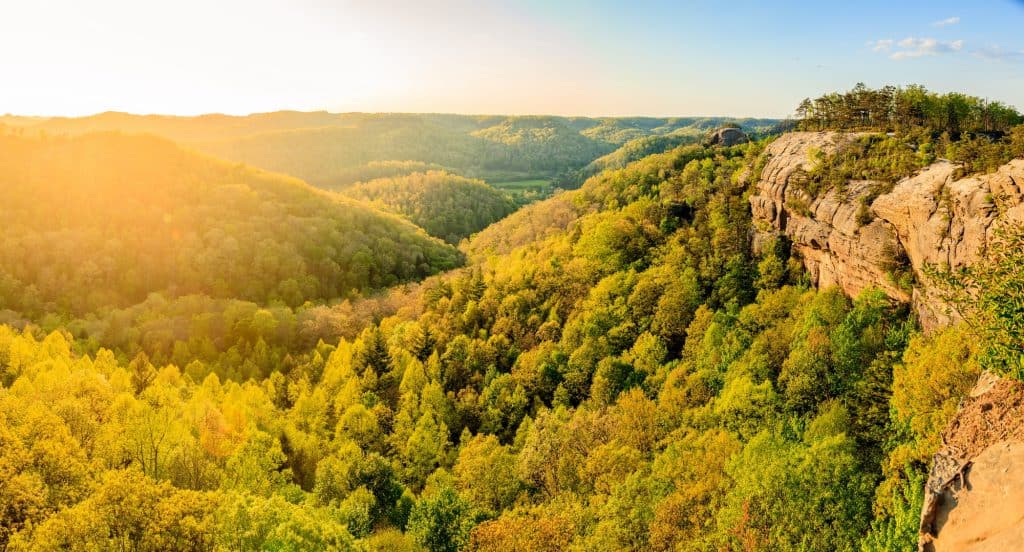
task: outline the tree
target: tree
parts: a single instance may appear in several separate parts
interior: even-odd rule
[[[426,480],[427,476],[435,470],[444,458],[448,444],[448,428],[443,422],[439,424],[436,419],[436,415],[430,410],[421,415],[403,448],[403,458],[405,466],[405,480],[414,489],[421,489]]]
[[[454,471],[460,495],[479,510],[496,514],[510,507],[523,489],[523,485],[516,475],[516,457],[508,446],[500,444],[493,435],[477,435],[461,448]]]
[[[263,496],[269,496],[283,490],[289,483],[287,470],[281,469],[286,459],[279,442],[270,435],[251,427],[247,439],[227,460],[224,474],[226,487],[241,490]]]
[[[950,302],[969,323],[973,331],[984,345],[980,360],[983,368],[1024,380],[1024,293],[1024,227],[1012,224],[999,225],[984,254],[976,263],[954,272],[933,267],[930,271],[932,279],[941,285],[941,296]]]
[[[753,543],[757,548],[777,550],[855,550],[869,523],[872,486],[870,477],[863,473],[853,454],[853,442],[843,434],[824,437],[807,445],[788,441],[765,431],[753,438],[727,467],[727,473],[735,482],[718,514],[719,537],[725,546],[740,547]],[[843,485],[837,487],[835,481],[844,481]]]
[[[410,514],[407,530],[413,537],[414,542],[431,552],[459,552],[467,546],[471,530],[476,523],[474,513],[470,504],[459,496],[453,488],[444,485],[435,495],[421,498],[415,505]]]

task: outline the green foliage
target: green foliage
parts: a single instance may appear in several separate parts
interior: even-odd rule
[[[861,542],[860,552],[887,552],[895,550],[912,550],[918,547],[921,512],[923,507],[924,487],[927,477],[925,473],[918,471],[912,471],[908,479],[900,483],[897,496],[890,515],[873,521],[870,531]]]
[[[984,255],[977,263],[954,272],[933,266],[930,276],[940,285],[941,295],[951,303],[961,315],[969,320],[984,348],[980,360],[984,368],[1019,379],[1024,379],[1024,307],[1024,228],[1011,224],[997,227]]]
[[[462,447],[453,471],[461,494],[477,509],[495,514],[511,507],[523,489],[523,485],[516,475],[516,454],[506,445],[501,445],[493,435],[477,435]]]
[[[421,498],[413,508],[409,518],[408,531],[418,545],[431,552],[459,552],[468,544],[470,531],[475,523],[474,516],[470,504],[461,498],[455,490],[445,485],[434,496]]]
[[[963,133],[987,132],[991,131],[1004,132],[1024,121],[1016,110],[999,102],[990,101],[954,92],[945,94],[931,93],[919,84],[902,88],[887,86],[880,89],[870,89],[860,83],[848,92],[827,94],[813,100],[805,99],[797,109],[800,130],[896,130],[911,127],[927,127],[938,133],[947,132],[957,136]]]
[[[446,170],[441,165],[419,161],[412,161],[384,160],[382,161],[371,161],[363,165],[344,170],[340,170],[334,178],[333,186],[340,190],[344,190],[347,186],[360,182],[365,182],[383,178],[396,178],[413,174],[431,171],[441,171]]]
[[[601,119],[529,116],[521,117],[426,114],[378,114],[281,111],[240,117],[213,115],[194,117],[143,116],[110,112],[88,117],[29,120],[23,125],[25,134],[77,134],[114,130],[128,133],[159,135],[223,158],[274,171],[294,175],[322,188],[339,189],[357,182],[443,169],[493,182],[558,177],[560,187],[579,187],[576,171],[633,138],[702,132],[728,121],[720,118],[609,118]],[[777,122],[773,120],[741,120],[747,130],[766,129]]]
[[[554,193],[554,189],[550,180],[542,179],[531,179],[526,180],[491,182],[493,187],[512,199],[515,205],[519,207],[550,196]]]
[[[69,312],[77,314],[138,303],[155,291],[170,296],[201,292],[216,297],[301,305],[307,300],[347,298],[365,290],[393,285],[454,267],[461,261],[456,250],[426,236],[412,225],[351,201],[335,199],[298,181],[202,157],[157,138],[111,134],[96,134],[78,138],[34,139],[0,135],[0,176],[6,183],[0,191],[0,213],[9,228],[0,242],[0,307],[37,315]],[[58,247],[43,247],[44,243],[62,244]]]
[[[389,211],[405,216],[432,235],[454,244],[511,213],[515,207],[511,200],[481,181],[468,179],[443,172],[433,171],[425,173],[415,173],[401,177],[379,179],[347,187],[343,193],[351,197],[368,201],[380,206]]]
[[[869,195],[868,204],[874,197],[889,192],[897,180],[932,162],[934,158],[921,153],[918,144],[921,138],[915,135],[892,137],[881,134],[867,134],[841,144],[835,152],[821,157],[802,183],[802,188],[813,197],[828,189],[836,189],[844,193],[848,182],[852,180],[867,180],[873,182]]]
[[[834,289],[812,290],[801,284],[799,264],[783,240],[751,250],[748,193],[765,160],[764,140],[729,148],[686,145],[596,175],[578,188],[519,210],[463,243],[471,265],[388,294],[334,305],[287,305],[264,296],[153,294],[137,305],[39,321],[16,330],[0,323],[0,502],[0,542],[12,550],[84,549],[405,550],[897,550],[912,541],[924,470],[956,402],[978,371],[977,351],[1012,342],[1014,326],[997,321],[1020,313],[992,308],[992,335],[977,341],[961,327],[928,338],[916,336],[907,310],[873,289],[852,300]],[[583,152],[590,140],[627,141],[654,122],[420,117],[431,124],[459,124],[458,131],[503,148],[537,153],[565,139]],[[901,151],[898,143],[864,143],[864,170],[905,171],[872,163]],[[1005,264],[1018,258],[1008,249],[993,258]],[[330,115],[305,115],[303,121],[330,121]]]
[[[852,441],[842,434],[814,440],[807,444],[790,442],[780,436],[765,432],[753,438],[726,469],[735,482],[718,517],[718,523],[728,547],[735,549],[812,550],[828,549],[853,551],[870,520],[868,507],[872,488],[870,479],[855,460]]]
[[[896,181],[942,157],[962,165],[964,174],[991,172],[1015,157],[1024,155],[1024,117],[1014,109],[1003,104],[955,93],[940,95],[915,85],[906,88],[886,87],[875,91],[859,84],[849,92],[828,94],[813,100],[805,99],[797,109],[801,130],[853,130],[867,132],[851,140],[843,141],[835,152],[828,155],[817,153],[813,170],[794,181],[813,198],[827,190],[836,190],[843,196],[849,181],[869,180],[868,193],[861,197],[862,208],[857,221],[864,225],[872,220],[867,208],[877,196],[889,192]]]

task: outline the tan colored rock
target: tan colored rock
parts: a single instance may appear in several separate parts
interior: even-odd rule
[[[954,176],[958,166],[948,162],[938,162],[926,168],[916,175],[899,182],[891,193],[879,197],[872,205],[872,211],[879,217],[893,225],[915,269],[920,270],[927,264],[936,264],[945,267],[960,268],[975,262],[984,251],[992,235],[995,221],[1024,224],[1024,208],[1020,205],[1024,197],[1017,183],[1024,183],[1024,160],[1017,159],[1010,162],[994,173],[955,180]]]
[[[919,550],[923,552],[1017,550],[1024,542],[1024,384],[1014,380],[1002,379],[987,373],[981,376],[976,386],[962,403],[958,413],[943,433],[943,447],[935,456],[925,491],[925,499],[922,511]]]
[[[896,286],[889,275],[891,260],[903,253],[893,228],[879,219],[862,226],[857,220],[862,198],[868,194],[872,183],[868,181],[851,181],[843,193],[831,189],[813,199],[793,184],[794,176],[814,167],[811,156],[816,151],[830,153],[844,141],[852,139],[857,135],[832,132],[797,132],[782,136],[768,147],[767,153],[770,157],[763,171],[755,193],[750,200],[756,230],[755,247],[775,235],[783,234],[792,241],[794,250],[801,256],[814,284],[820,287],[839,286],[847,295],[855,296],[867,287],[878,287],[894,298],[906,302],[911,298],[909,292]],[[796,205],[806,206],[797,210]]]
[[[890,274],[900,258],[908,259],[919,283],[925,281],[924,268],[928,265],[957,269],[975,262],[984,252],[998,224],[1024,224],[1024,159],[1013,160],[992,174],[956,179],[960,166],[942,160],[899,182],[890,193],[879,196],[869,206],[874,219],[863,227],[857,219],[861,199],[868,193],[871,182],[850,182],[842,195],[833,189],[811,199],[794,184],[797,175],[813,167],[815,152],[832,153],[842,142],[857,138],[856,134],[829,132],[796,132],[783,135],[769,146],[766,153],[770,156],[750,201],[755,228],[754,249],[773,236],[783,234],[791,240],[815,284],[821,287],[836,285],[853,297],[869,286],[880,288],[896,301],[911,302],[925,330],[931,330],[955,321],[959,316],[924,285],[908,291],[896,285]]]

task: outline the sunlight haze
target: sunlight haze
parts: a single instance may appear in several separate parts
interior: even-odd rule
[[[281,109],[315,110],[602,115],[693,115],[786,116],[808,90],[846,88],[856,83],[919,83],[940,91],[957,89],[1017,105],[1024,94],[1023,43],[1016,31],[1024,22],[1024,6],[1011,2],[861,2],[855,6],[835,5],[827,14],[792,1],[766,6],[751,2],[734,2],[724,11],[717,2],[512,2],[447,0],[440,2],[386,1],[200,1],[160,2],[51,0],[38,2],[5,2],[0,10],[5,31],[0,37],[0,72],[8,84],[0,88],[0,112],[46,115],[81,115],[111,110],[145,113],[194,114],[212,112],[240,114]],[[886,11],[885,19],[868,16],[878,10]]]
[[[0,0],[0,552],[582,552],[855,552],[1020,550],[1024,532],[1024,0]]]

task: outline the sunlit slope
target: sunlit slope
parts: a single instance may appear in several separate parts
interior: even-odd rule
[[[299,177],[318,187],[337,188],[383,176],[410,174],[402,171],[402,165],[449,169],[465,176],[496,182],[539,178],[557,181],[558,185],[574,187],[582,181],[576,172],[630,140],[645,136],[696,135],[732,119],[718,118],[597,118],[542,116],[479,116],[444,114],[342,113],[284,111],[243,116],[211,114],[194,117],[131,114],[111,112],[80,118],[55,118],[40,120],[0,116],[0,123],[23,127],[25,133],[72,134],[109,130],[160,135],[216,156]],[[747,130],[766,128],[772,120],[743,120],[738,122]]]
[[[695,144],[678,146],[663,153],[647,155],[639,160],[626,163],[620,168],[608,168],[587,179],[580,188],[563,192],[545,200],[531,204],[477,233],[463,248],[470,258],[477,261],[493,255],[505,255],[520,247],[528,246],[562,233],[578,233],[581,229],[570,230],[581,216],[622,202],[622,197],[633,200],[650,188],[660,183],[663,165],[682,166],[692,161],[707,159],[713,155],[714,149]]]
[[[369,201],[386,210],[405,216],[434,236],[444,239],[450,243],[456,243],[513,212],[516,206],[509,197],[483,182],[440,171],[431,171],[392,178],[382,178],[354,185],[345,189],[343,193],[355,198]]]
[[[156,134],[178,142],[189,143],[236,138],[257,133],[281,130],[348,124],[339,115],[322,111],[312,112],[280,111],[239,116],[218,114],[209,114],[197,116],[143,115],[111,111],[83,117],[21,117],[8,115],[0,116],[0,122],[12,126],[24,127],[26,131],[39,130],[52,134],[67,134],[76,135],[107,131],[120,131],[126,133]]]
[[[0,242],[0,307],[26,312],[63,311],[82,312],[106,306],[121,306],[141,301],[152,291],[170,294],[200,293],[265,302],[279,300],[293,306],[308,300],[330,299],[422,277],[459,264],[459,253],[406,221],[357,202],[314,189],[299,180],[209,158],[159,138],[102,133],[73,138],[28,138],[0,135],[0,218],[5,222]]]
[[[296,129],[255,134],[243,138],[204,143],[196,146],[219,156],[299,176],[320,187],[341,187],[366,178],[373,163],[389,160],[408,160],[448,167],[464,175],[496,181],[536,176],[553,176],[568,168],[581,166],[611,150],[611,145],[585,137],[558,118],[477,118],[437,115],[381,114],[351,119],[351,125]]]

